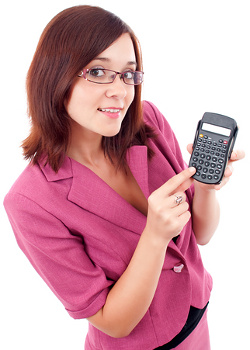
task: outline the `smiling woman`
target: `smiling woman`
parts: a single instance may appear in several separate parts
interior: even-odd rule
[[[23,144],[24,156],[35,164],[42,155],[46,155],[46,160],[51,166],[53,170],[58,171],[68,150],[73,131],[72,126],[72,119],[69,115],[66,106],[72,111],[73,100],[77,97],[82,100],[79,106],[86,108],[82,101],[88,102],[88,107],[97,94],[102,94],[102,98],[95,106],[95,112],[99,108],[112,109],[119,108],[119,117],[114,130],[106,130],[103,124],[103,131],[102,146],[110,160],[116,159],[116,166],[125,169],[126,166],[125,157],[127,147],[133,143],[142,144],[147,144],[147,136],[153,135],[151,129],[142,122],[141,91],[141,85],[142,79],[133,86],[120,84],[118,95],[127,95],[124,105],[114,97],[112,101],[108,102],[104,98],[104,94],[108,97],[113,94],[113,86],[118,87],[119,83],[117,80],[108,87],[102,86],[98,89],[96,84],[90,84],[83,79],[79,79],[79,75],[88,79],[89,74],[83,74],[83,68],[105,68],[113,69],[117,67],[117,71],[129,71],[142,70],[142,66],[139,42],[131,29],[115,15],[98,7],[86,6],[77,6],[65,10],[58,14],[47,26],[42,34],[27,76],[27,89],[29,114],[32,120],[32,126],[30,134]],[[130,132],[121,132],[124,137],[115,136],[121,128]],[[89,119],[93,117],[90,109]],[[106,112],[106,116],[115,116]],[[114,55],[110,62],[110,54]],[[81,93],[81,88],[87,90]],[[119,45],[120,55],[117,49]],[[126,114],[126,120],[122,122]],[[120,57],[124,57],[123,62]]]
[[[212,286],[212,278],[204,268],[197,244],[207,244],[212,237],[219,220],[219,207],[216,197],[215,187],[194,182],[195,168],[187,168],[182,156],[178,142],[168,122],[152,103],[141,100],[141,86],[143,76],[139,44],[132,30],[114,14],[97,7],[77,6],[59,13],[46,27],[41,37],[28,73],[27,82],[28,103],[31,126],[30,134],[23,144],[24,154],[31,162],[22,173],[5,197],[4,204],[19,246],[37,271],[74,319],[88,319],[89,329],[85,343],[85,350],[144,349],[209,350],[210,346],[206,312]],[[233,173],[227,170],[219,188],[225,185]],[[244,156],[239,152],[232,157],[230,163]]]

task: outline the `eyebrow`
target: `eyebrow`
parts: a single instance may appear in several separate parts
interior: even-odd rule
[[[96,57],[93,61],[99,60],[103,62],[110,62],[112,61],[108,58],[104,57]],[[132,65],[137,66],[137,65],[136,61],[129,61],[128,60],[127,65]]]

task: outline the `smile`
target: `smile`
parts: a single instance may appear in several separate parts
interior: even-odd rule
[[[110,113],[119,113],[120,111],[120,109],[106,109],[98,108],[98,110],[103,112]]]

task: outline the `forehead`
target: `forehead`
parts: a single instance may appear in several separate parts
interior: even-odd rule
[[[127,33],[122,35],[105,50],[96,57],[92,62],[96,61],[100,61],[105,62],[108,64],[123,65],[136,65],[136,58],[133,43],[131,38],[129,34]]]

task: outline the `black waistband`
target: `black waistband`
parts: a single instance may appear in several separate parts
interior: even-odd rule
[[[169,350],[174,348],[177,346],[187,338],[192,332],[196,327],[201,319],[208,305],[208,302],[207,304],[203,309],[199,309],[191,306],[190,309],[187,321],[186,322],[180,333],[177,334],[171,341],[164,345],[157,348],[153,350]]]

